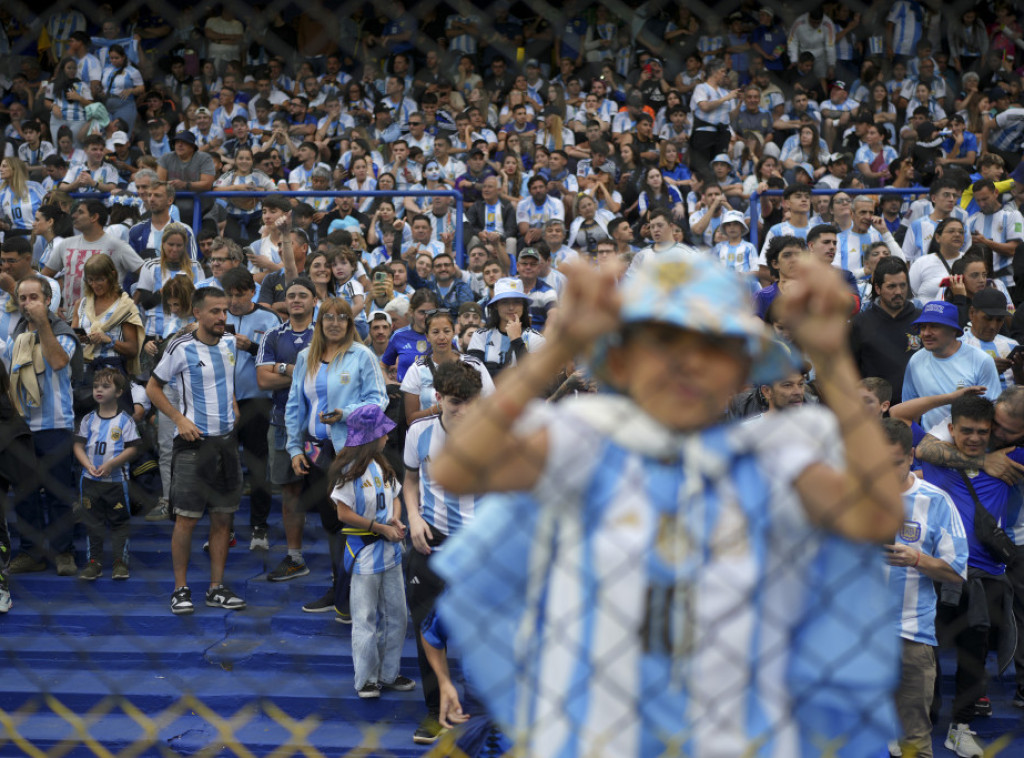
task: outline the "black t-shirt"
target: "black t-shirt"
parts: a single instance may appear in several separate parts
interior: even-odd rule
[[[271,273],[266,276],[261,283],[258,298],[258,302],[269,307],[276,303],[285,301],[286,288],[285,271],[282,269]]]

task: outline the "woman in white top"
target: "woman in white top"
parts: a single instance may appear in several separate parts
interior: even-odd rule
[[[470,355],[460,355],[453,344],[455,336],[455,317],[449,310],[436,310],[426,317],[426,339],[431,352],[416,359],[405,375],[401,384],[407,421],[410,424],[418,419],[438,413],[438,403],[433,386],[433,378],[437,368],[444,363],[460,360],[472,366],[481,376],[483,396],[494,392],[493,380],[480,360]]]
[[[370,165],[370,159],[366,156],[359,156],[352,159],[350,169],[352,176],[345,184],[345,188],[352,191],[372,191],[377,189],[377,183],[371,174]],[[371,195],[358,199],[358,210],[363,213],[367,213],[373,204],[375,198]]]

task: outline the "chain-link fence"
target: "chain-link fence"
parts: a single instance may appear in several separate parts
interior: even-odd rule
[[[957,583],[935,557],[966,573],[963,524],[951,515],[901,513],[891,456],[903,437],[889,426],[884,436],[863,409],[835,308],[849,305],[822,277],[827,303],[799,303],[776,321],[815,363],[786,365],[754,331],[733,288],[686,259],[662,264],[652,280],[630,271],[622,323],[608,326],[612,288],[608,270],[578,274],[542,303],[549,338],[497,306],[528,299],[514,284],[489,284],[490,310],[465,375],[413,359],[426,352],[438,296],[367,319],[369,352],[376,324],[420,326],[385,361],[421,383],[364,390],[397,423],[384,453],[404,487],[405,514],[359,509],[343,524],[328,499],[327,473],[306,489],[290,480],[294,457],[323,468],[346,441],[329,439],[331,407],[305,403],[297,449],[283,417],[246,427],[257,391],[241,399],[244,480],[229,482],[230,455],[188,487],[181,472],[159,481],[176,421],[153,406],[169,375],[125,388],[123,409],[135,412],[146,454],[132,462],[127,492],[81,485],[96,445],[79,454],[69,427],[27,411],[31,434],[0,406],[0,449],[16,571],[7,576],[12,606],[0,621],[0,755],[478,756],[714,756],[879,755],[902,734],[918,739],[901,750],[911,756],[933,741],[970,755],[973,731],[995,756],[1024,752],[1012,663],[1016,572],[973,592],[990,622],[959,628],[968,602],[942,597],[936,653],[929,580]],[[760,10],[749,3],[515,3],[331,2],[203,5],[63,3],[45,10],[14,0],[0,10],[6,32],[7,120],[56,123],[40,83],[74,48],[72,32],[86,31],[103,66],[117,46],[142,77],[137,94],[115,97],[116,74],[92,92],[110,119],[98,128],[113,144],[122,117],[131,151],[152,150],[154,122],[191,127],[203,108],[244,114],[248,130],[269,122],[247,104],[266,98],[272,114],[286,113],[287,148],[265,166],[279,190],[291,189],[304,139],[327,166],[328,204],[351,185],[359,139],[400,191],[431,185],[416,116],[465,160],[480,145],[488,158],[515,152],[510,135],[529,134],[502,189],[517,200],[529,194],[523,175],[541,144],[577,164],[595,157],[569,148],[608,141],[616,162],[647,147],[631,122],[620,139],[611,121],[633,103],[671,130],[672,91],[686,110],[687,129],[703,128],[688,103],[706,56],[728,59],[728,91],[765,65],[786,103],[800,51],[820,52],[807,73],[823,89],[864,77],[863,62],[913,58],[891,37],[913,16],[927,39],[945,40],[961,12],[910,3],[825,4],[835,36],[816,49],[817,25],[792,48],[786,35],[810,3]],[[512,246],[490,242],[505,219],[458,220],[457,254],[480,245],[507,270],[535,240],[509,219]],[[301,395],[310,381],[292,357],[264,361],[260,327],[249,358],[259,391]],[[402,602],[381,584],[368,611],[359,557],[372,552],[405,578]],[[187,515],[228,498],[241,506],[188,533],[161,515],[164,496]],[[195,354],[176,370],[212,395],[230,385]],[[224,212],[204,205],[196,237],[233,236]],[[111,531],[102,547],[87,534],[91,511],[104,507]],[[901,643],[889,571],[907,580]],[[354,327],[358,314],[324,297],[319,312]],[[522,103],[545,131],[504,129]],[[226,131],[216,144],[218,174],[236,169]],[[339,389],[369,381],[347,366],[323,381]],[[393,168],[396,136],[414,150],[408,176]],[[654,234],[640,212],[629,218],[637,251]],[[389,661],[375,691],[362,676],[367,658]],[[232,298],[224,319],[245,337],[245,308]],[[638,194],[608,186],[607,197],[625,215]],[[979,458],[951,448],[940,461],[951,472]],[[719,156],[699,154],[685,138],[678,152],[695,166]],[[926,510],[946,504],[926,486],[912,503]],[[466,202],[494,204],[470,174]],[[347,118],[333,131],[328,101],[336,95]],[[683,337],[648,322],[683,326],[714,338]],[[232,398],[210,399],[210,415],[228,417]],[[91,385],[70,413],[79,432]],[[755,385],[743,379],[751,364],[771,370]],[[22,365],[55,360],[46,351],[19,356]],[[330,346],[330,328],[322,317],[312,329]],[[1010,529],[1014,494],[999,497]],[[404,547],[399,558],[381,548],[395,536]],[[604,117],[586,103],[601,88]],[[733,425],[711,426],[729,404]],[[300,324],[281,294],[279,315]],[[954,52],[939,45],[935,57],[950,66]],[[562,215],[570,224],[580,205],[567,201]],[[550,399],[546,408],[525,407],[530,396]],[[28,390],[14,370],[14,397]],[[484,490],[527,493],[476,498]],[[198,332],[216,334],[216,317]],[[9,128],[8,145],[25,141]]]

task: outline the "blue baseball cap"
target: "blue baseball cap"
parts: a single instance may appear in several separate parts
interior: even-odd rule
[[[951,327],[961,334],[963,330],[959,322],[958,310],[955,304],[942,301],[931,301],[925,304],[920,315],[913,323],[917,325],[924,324],[937,324]]]

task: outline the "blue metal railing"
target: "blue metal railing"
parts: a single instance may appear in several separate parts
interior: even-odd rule
[[[891,187],[870,189],[870,188],[859,189],[847,188],[840,189],[816,188],[811,189],[812,196],[819,195],[834,195],[841,192],[852,196],[863,195],[928,195],[930,191],[929,187],[919,186],[904,188],[895,188]],[[771,189],[762,193],[754,192],[750,197],[750,242],[759,250],[758,227],[758,221],[760,217],[760,198],[765,196],[772,197],[780,197],[784,194],[784,190],[778,189]]]

